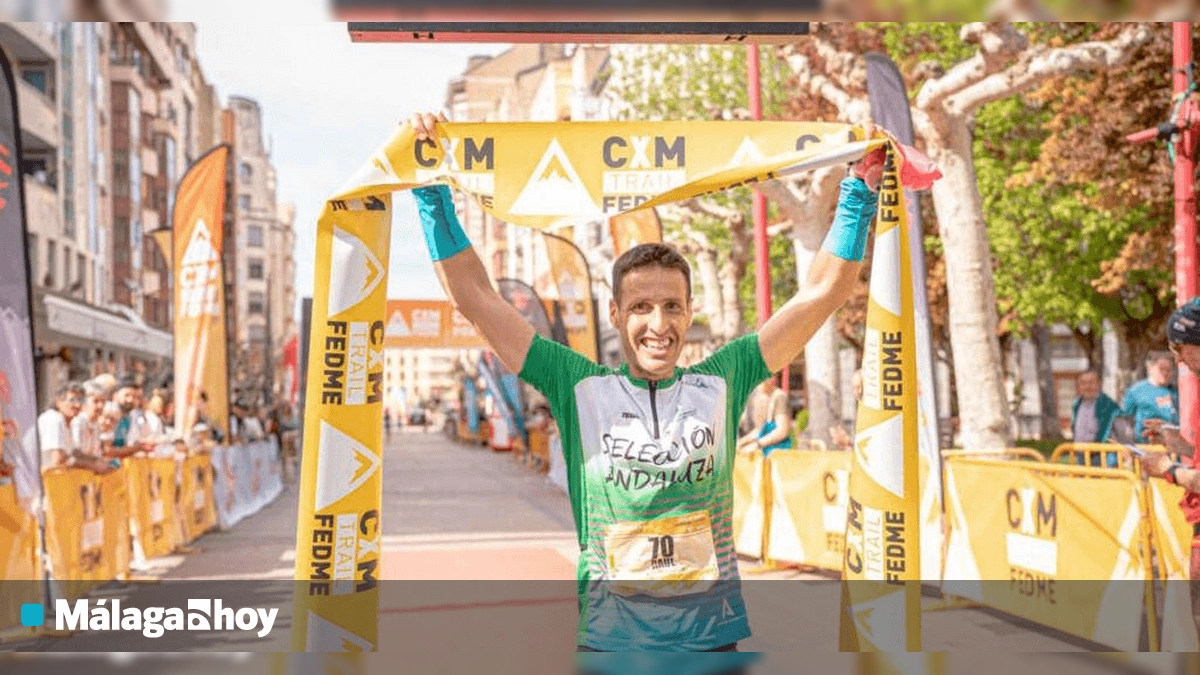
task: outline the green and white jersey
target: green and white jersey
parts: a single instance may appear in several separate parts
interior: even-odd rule
[[[568,476],[568,486],[581,552],[577,574],[580,598],[579,644],[602,651],[700,651],[719,647],[750,636],[741,592],[732,532],[733,476],[738,421],[752,388],[770,376],[754,334],[732,341],[700,364],[677,369],[670,379],[653,383],[631,377],[626,365],[617,370],[596,364],[571,349],[535,335],[519,377],[546,395],[559,428]]]

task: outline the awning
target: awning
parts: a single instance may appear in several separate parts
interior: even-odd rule
[[[85,341],[90,345],[101,346],[153,357],[172,358],[174,351],[173,336],[169,333],[90,306],[46,293],[44,297],[47,328],[65,336]]]

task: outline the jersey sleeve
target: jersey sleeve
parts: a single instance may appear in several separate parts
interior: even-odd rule
[[[749,334],[736,339],[728,343],[702,362],[690,369],[692,372],[720,376],[726,381],[729,401],[732,405],[732,409],[740,414],[750,394],[758,384],[770,377],[771,373],[764,361],[760,348],[757,334]]]
[[[556,414],[560,406],[570,400],[576,385],[587,377],[604,373],[605,369],[581,354],[565,346],[536,334],[527,353],[519,378],[533,387],[546,396]]]

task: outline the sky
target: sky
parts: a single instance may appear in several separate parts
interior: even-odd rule
[[[270,141],[277,175],[277,201],[296,204],[296,298],[312,295],[316,221],[323,204],[392,134],[397,124],[416,111],[443,110],[447,83],[464,70],[469,54],[498,54],[505,45],[439,45],[351,44],[345,24],[329,22],[323,0],[260,0],[253,2],[222,0],[171,0],[170,19],[197,22],[197,55],[208,81],[215,84],[224,103],[231,94],[256,99],[262,108],[264,133]],[[411,243],[422,241],[411,196],[406,191],[393,198],[394,214],[388,294],[390,298],[445,298],[425,248]]]

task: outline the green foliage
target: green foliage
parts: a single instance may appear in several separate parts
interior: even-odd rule
[[[772,310],[776,311],[796,294],[799,289],[793,243],[787,236],[777,236],[769,239],[770,278],[772,303]],[[759,308],[757,304],[756,281],[753,264],[739,283],[739,295],[746,325],[752,328],[758,326]],[[768,211],[770,216],[775,204],[768,202]]]
[[[1039,156],[1052,112],[1028,102],[1020,95],[985,106],[975,118],[975,167],[995,263],[994,279],[1001,318],[1007,321],[1007,328],[1023,336],[1038,318],[1099,331],[1103,318],[1116,318],[1119,308],[1093,288],[1091,282],[1101,276],[1101,263],[1117,256],[1129,234],[1147,216],[1143,209],[1107,211],[1084,205],[1095,202],[1095,185],[1086,184],[1049,185],[1021,179]]]
[[[648,45],[623,48],[614,53],[608,88],[622,104],[618,117],[629,120],[716,120],[720,113],[749,109],[747,62],[747,45]],[[789,95],[786,87],[790,74],[786,63],[772,56],[769,49],[760,48],[760,75],[764,118],[769,119],[781,115]]]

